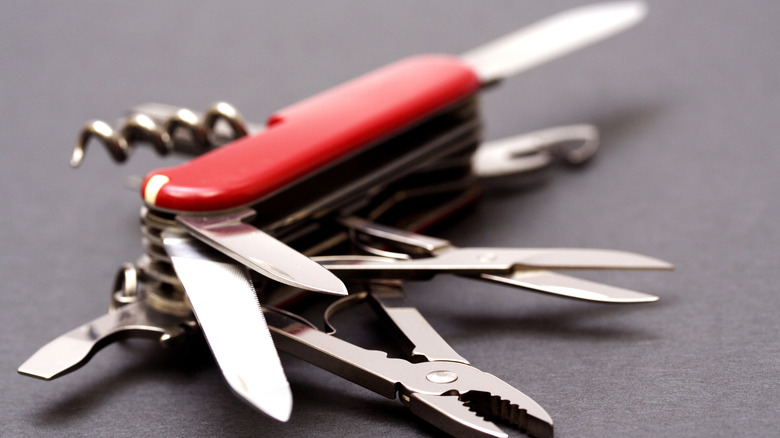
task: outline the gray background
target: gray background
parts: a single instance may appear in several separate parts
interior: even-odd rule
[[[780,371],[778,278],[780,150],[777,145],[780,108],[780,2],[651,1],[649,19],[628,33],[526,73],[483,96],[488,139],[566,123],[591,122],[602,128],[603,148],[594,161],[580,170],[558,166],[537,184],[492,186],[477,209],[438,233],[460,245],[604,247],[634,251],[673,261],[678,269],[672,273],[596,273],[591,278],[660,295],[660,303],[625,307],[574,302],[456,278],[443,278],[409,287],[410,299],[461,355],[527,393],[550,412],[559,437],[642,436],[773,436],[777,434]],[[139,255],[138,195],[122,188],[125,177],[175,162],[141,148],[123,168],[112,164],[105,151],[95,147],[77,172],[67,166],[77,130],[90,118],[114,119],[131,106],[152,100],[200,109],[219,99],[234,103],[249,120],[263,120],[270,112],[401,57],[424,52],[458,53],[531,22],[582,2],[483,1],[311,2],[198,4],[190,2],[54,3],[5,1],[0,16],[0,194],[3,206],[0,233],[0,371],[0,436],[348,436],[389,433],[399,436],[432,436],[438,432],[407,412],[404,407],[293,358],[282,357],[296,398],[292,421],[282,425],[256,413],[232,396],[203,347],[162,353],[153,342],[137,341],[107,347],[80,371],[49,383],[15,375],[15,368],[45,342],[105,312],[115,268]]]

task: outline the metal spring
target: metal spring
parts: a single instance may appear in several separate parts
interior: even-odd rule
[[[174,220],[160,216],[143,207],[140,214],[140,218],[144,253],[136,262],[139,280],[144,284],[144,293],[147,304],[165,313],[183,316],[188,315],[191,311],[183,287],[174,270],[170,258],[164,248],[161,236],[162,231],[177,226]]]
[[[86,123],[82,129],[75,145],[70,163],[72,167],[78,167],[84,159],[88,142],[94,137],[102,143],[116,162],[124,162],[138,143],[150,143],[158,154],[165,155],[175,149],[177,136],[183,133],[187,136],[187,144],[194,145],[203,153],[222,143],[217,137],[217,124],[221,121],[226,122],[232,132],[229,141],[248,135],[248,127],[234,106],[224,102],[219,102],[212,105],[201,117],[189,109],[179,108],[170,116],[163,120],[156,121],[150,115],[139,113],[128,116],[116,132],[106,121],[93,120]]]

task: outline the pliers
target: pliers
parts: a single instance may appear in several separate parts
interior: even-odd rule
[[[275,344],[278,348],[386,397],[392,399],[398,397],[414,414],[451,435],[466,437],[505,437],[509,436],[495,424],[502,423],[515,427],[533,437],[553,437],[553,422],[549,414],[538,404],[529,397],[497,377],[476,368],[452,349],[415,308],[404,306],[400,282],[395,281],[362,283],[353,283],[350,295],[335,302],[326,312],[326,325],[331,328],[329,317],[346,307],[365,301],[402,337],[402,344],[412,348],[407,353],[410,359],[389,358],[385,352],[365,349],[335,337],[333,328],[329,334],[317,329],[309,322],[295,315],[267,306],[263,307]]]

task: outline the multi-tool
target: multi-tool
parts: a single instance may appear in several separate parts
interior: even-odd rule
[[[477,94],[508,77],[626,29],[642,19],[646,10],[641,2],[624,2],[584,7],[561,13],[461,56],[425,55],[399,61],[274,113],[263,125],[246,123],[232,106],[219,102],[203,114],[159,104],[147,104],[132,110],[116,129],[101,121],[88,122],[77,141],[71,164],[78,167],[92,138],[103,144],[116,161],[124,161],[137,143],[151,144],[159,153],[182,152],[198,156],[180,165],[153,171],[137,182],[142,197],[141,222],[144,254],[135,263],[122,266],[112,289],[109,313],[65,334],[41,348],[18,369],[21,374],[53,380],[80,367],[105,344],[129,336],[152,337],[164,345],[203,334],[230,388],[241,398],[278,421],[286,421],[292,413],[292,394],[276,351],[280,349],[391,399],[397,397],[415,414],[444,431],[457,436],[507,436],[496,424],[510,425],[534,437],[553,435],[553,419],[528,396],[496,377],[472,366],[437,334],[417,309],[403,304],[402,283],[447,273],[575,299],[614,303],[654,302],[658,297],[556,273],[561,269],[670,269],[669,263],[637,254],[607,250],[555,248],[460,248],[447,241],[418,233],[478,200],[481,179],[536,170],[559,158],[575,165],[586,160],[598,149],[598,131],[591,125],[562,126],[498,141],[482,142]],[[367,350],[335,337],[329,322],[332,314],[361,302],[368,302],[376,313],[393,327],[410,358],[389,358],[386,352]],[[302,307],[322,299],[319,293],[343,296],[327,307],[322,330],[300,315]]]

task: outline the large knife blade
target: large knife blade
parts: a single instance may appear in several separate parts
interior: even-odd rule
[[[475,70],[482,82],[488,84],[522,72],[623,31],[642,20],[646,14],[646,5],[640,1],[626,1],[591,5],[573,9],[557,14],[465,53],[460,57]]]
[[[176,273],[183,285],[196,317],[218,364],[231,389],[251,405],[280,421],[288,421],[292,408],[292,395],[254,289],[245,268],[189,236],[178,231],[169,231],[162,233],[165,248],[170,256]]]

